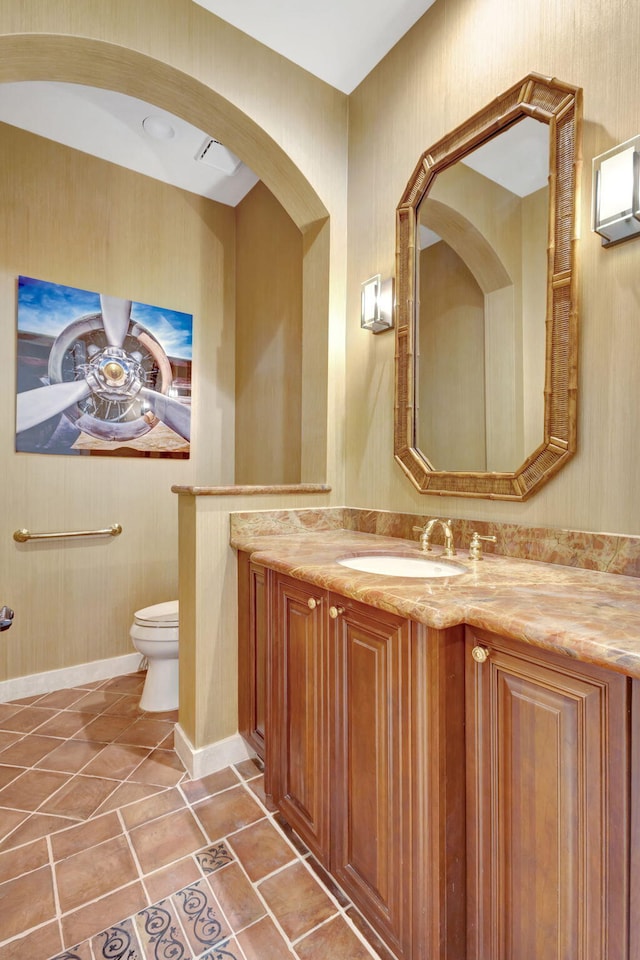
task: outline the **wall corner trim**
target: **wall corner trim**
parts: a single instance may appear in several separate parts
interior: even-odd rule
[[[174,738],[174,744],[177,755],[192,779],[199,779],[233,764],[249,759],[255,755],[247,746],[241,735],[237,733],[231,736],[199,748],[194,747],[179,723],[175,725]]]

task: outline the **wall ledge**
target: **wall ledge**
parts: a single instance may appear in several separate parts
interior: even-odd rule
[[[331,492],[331,486],[323,484],[307,484],[271,485],[242,485],[220,486],[200,486],[172,485],[171,492],[184,496],[247,496],[271,494],[275,495],[292,494],[322,494]]]

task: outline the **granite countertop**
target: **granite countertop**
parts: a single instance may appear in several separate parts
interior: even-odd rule
[[[416,542],[345,530],[335,530],[267,536],[238,535],[231,539],[231,546],[250,553],[255,562],[315,585],[436,628],[445,628],[464,623],[640,678],[640,580],[636,578],[494,555],[486,551],[483,561],[470,560],[467,551],[459,550],[455,559],[469,570],[461,576],[438,579],[419,579],[363,573],[340,566],[336,559],[367,553],[390,553],[416,557],[424,556]],[[429,557],[442,557],[442,547],[435,546]]]

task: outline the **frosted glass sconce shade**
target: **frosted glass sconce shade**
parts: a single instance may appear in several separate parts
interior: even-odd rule
[[[595,158],[593,162],[593,230],[601,235],[603,247],[615,244],[640,234],[640,194],[639,187],[640,165],[640,136],[632,139]]]
[[[376,333],[392,328],[393,324],[393,278],[382,281],[379,274],[366,281],[361,285],[361,327]]]

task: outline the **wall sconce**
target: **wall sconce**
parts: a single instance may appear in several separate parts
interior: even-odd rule
[[[382,282],[380,273],[361,284],[361,327],[376,333],[392,328],[393,324],[393,277]]]
[[[593,230],[601,235],[603,247],[615,244],[640,234],[640,195],[639,186],[640,164],[640,136],[629,140],[593,159]]]

